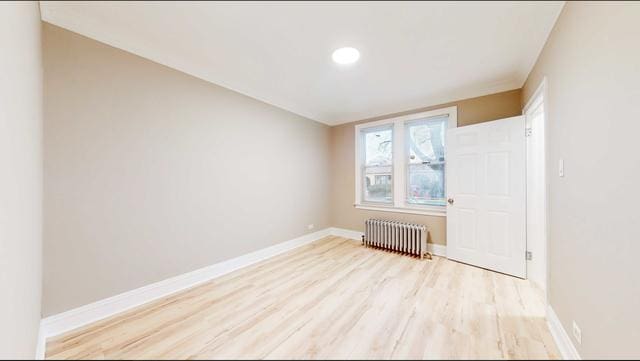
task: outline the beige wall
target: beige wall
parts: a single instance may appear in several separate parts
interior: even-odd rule
[[[43,29],[45,76],[45,92],[44,311],[45,316],[57,313],[297,237],[309,232],[306,225],[315,224],[316,230],[329,227],[329,127],[59,28],[45,24]]]
[[[332,198],[331,207],[331,222],[333,226],[359,231],[363,231],[364,220],[368,218],[383,217],[387,219],[418,223],[427,225],[429,232],[429,242],[442,245],[446,244],[445,229],[445,218],[441,217],[361,210],[354,208],[355,192],[355,152],[354,148],[355,130],[355,125],[360,123],[450,106],[454,105],[458,106],[458,126],[462,126],[514,116],[521,114],[521,89],[448,103],[369,119],[336,126],[331,128],[331,153],[332,173],[331,194]]]
[[[0,359],[34,358],[39,327],[41,305],[42,185],[42,62],[40,40],[40,16],[37,2],[14,3],[2,2],[0,6]]]
[[[582,328],[582,345],[575,343],[583,359],[640,357],[640,275],[638,264],[640,249],[640,213],[637,208],[640,203],[640,153],[638,149],[640,109],[637,105],[640,95],[640,4],[608,4],[568,2],[524,87],[523,101],[527,101],[546,75],[548,84],[548,178],[550,190],[548,250],[549,258],[549,302],[570,334],[573,320]],[[560,179],[557,170],[559,158],[565,161],[565,177]]]
[[[57,28],[45,25],[46,102],[45,147],[45,315],[56,313],[304,234],[307,224],[362,230],[363,220],[382,213],[354,209],[354,122],[330,128]],[[640,126],[640,110],[634,105],[640,97],[640,51],[637,43],[640,32],[640,5],[567,4],[523,89],[411,111],[458,105],[459,126],[517,115],[544,76],[548,79],[549,212],[549,301],[570,333],[572,319],[582,327],[583,344],[576,345],[583,358],[639,356],[640,280],[636,257],[640,254],[638,196],[635,186],[640,183],[640,161],[636,147]],[[0,83],[1,119],[0,144],[5,173],[0,178],[3,199],[10,199],[0,211],[3,227],[2,286],[19,297],[0,298],[3,322],[0,328],[0,350],[10,350],[10,356],[27,356],[34,346],[39,298],[38,196],[38,145],[34,140],[39,136],[38,85],[35,7],[26,4],[13,12],[3,3],[0,8],[0,38],[17,50],[0,58],[0,64],[12,81]],[[444,218],[387,213],[384,217],[428,224],[432,243],[445,244]],[[565,178],[557,177],[557,160],[565,160]],[[21,84],[9,89],[4,84]]]

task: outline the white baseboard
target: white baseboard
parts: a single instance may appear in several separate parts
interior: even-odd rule
[[[330,227],[285,242],[203,268],[136,289],[43,319],[41,323],[41,337],[43,341],[50,337],[61,334],[122,312],[137,306],[147,303],[208,281],[244,267],[248,266],[320,239],[332,234]],[[44,353],[44,348],[38,352]]]
[[[548,306],[547,311],[547,322],[552,335],[563,359],[570,360],[580,360],[581,358],[572,341],[569,335],[564,328],[561,322],[554,311],[551,306]]]
[[[427,250],[432,254],[436,256],[445,257],[446,257],[447,252],[446,251],[446,247],[447,246],[429,243],[427,245]]]
[[[345,229],[333,227],[329,229],[332,236],[336,236],[354,240],[361,241],[362,240],[363,232],[356,231]]]
[[[360,242],[364,233],[363,232],[345,229],[333,227],[330,230],[331,235],[336,236],[357,240]],[[446,247],[447,246],[429,243],[427,245],[427,251],[432,254],[437,256],[446,257]]]
[[[256,263],[331,235],[361,241],[363,232],[331,227],[284,242],[238,257],[165,280],[152,284],[46,318],[41,321],[37,344],[35,359],[41,360],[45,358],[46,339],[114,315],[135,307],[158,299],[205,282],[242,268]],[[566,331],[552,308],[548,305],[547,316],[547,323],[563,359],[580,360],[580,356]],[[437,256],[446,257],[446,246],[428,243],[428,251]]]
[[[41,319],[39,330],[36,348],[36,353],[34,358],[37,360],[43,360],[45,359],[46,339],[44,332],[42,323],[43,323]]]

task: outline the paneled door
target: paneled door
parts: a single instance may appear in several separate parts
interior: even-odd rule
[[[447,208],[447,258],[523,278],[526,276],[526,164],[525,121],[523,115],[499,120],[451,129],[447,130],[447,167],[446,176]]]

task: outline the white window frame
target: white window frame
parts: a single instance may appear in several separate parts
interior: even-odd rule
[[[355,201],[354,206],[358,209],[437,216],[446,216],[446,206],[419,205],[406,203],[406,177],[408,166],[408,157],[405,144],[406,139],[405,132],[405,123],[426,118],[448,115],[448,128],[457,128],[457,105],[428,111],[359,124],[355,126]],[[362,178],[363,147],[362,130],[382,127],[393,125],[393,166],[392,170],[393,204],[385,204],[370,202],[365,202],[362,198],[363,185]],[[445,142],[445,163],[447,151]]]

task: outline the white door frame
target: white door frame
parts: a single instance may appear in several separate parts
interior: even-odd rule
[[[530,107],[537,103],[540,97],[543,104],[544,130],[542,135],[544,143],[544,162],[545,174],[543,191],[544,191],[543,205],[544,213],[544,224],[543,228],[544,248],[544,254],[541,259],[545,262],[545,284],[543,290],[545,294],[545,301],[548,305],[549,264],[548,248],[549,244],[548,233],[549,235],[549,180],[550,175],[548,170],[549,158],[548,134],[549,122],[549,108],[548,95],[547,78],[545,76],[534,92],[529,98],[521,113],[525,116]],[[527,166],[527,172],[531,171],[528,164]],[[527,229],[527,238],[529,238],[529,229]],[[529,214],[527,214],[527,225],[529,218]]]

